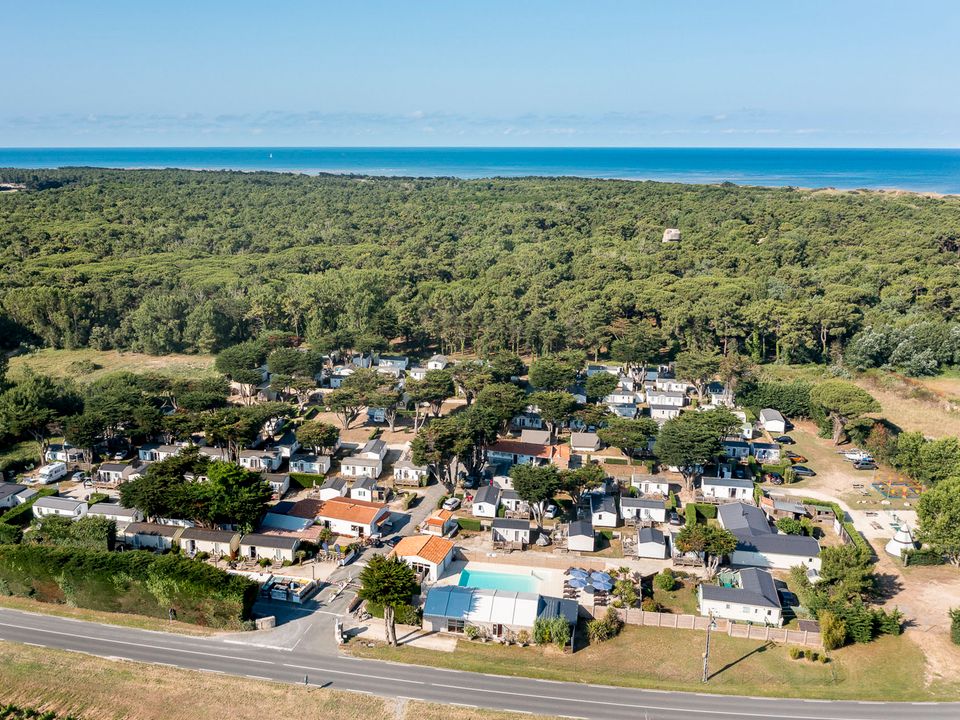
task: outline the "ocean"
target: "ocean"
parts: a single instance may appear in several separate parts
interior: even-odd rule
[[[960,193],[960,149],[744,149],[708,148],[323,148],[259,147],[255,148],[68,148],[0,149],[0,167],[51,168],[66,166],[89,166],[119,168],[153,168],[218,169],[307,173],[344,173],[391,176],[482,178],[487,177],[563,176],[700,183],[732,182],[740,185],[889,189],[941,193]]]

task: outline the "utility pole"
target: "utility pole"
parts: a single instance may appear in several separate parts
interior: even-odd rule
[[[705,651],[703,655],[703,662],[702,683],[708,683],[708,666],[710,647],[711,630],[716,628],[716,622],[711,612],[710,617],[710,623],[706,630],[706,638]]]

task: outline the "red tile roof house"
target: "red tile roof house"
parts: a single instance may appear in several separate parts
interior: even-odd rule
[[[533,464],[538,465],[553,464],[562,469],[569,468],[571,452],[570,444],[550,445],[543,445],[507,439],[503,439],[486,447],[487,459],[492,463],[503,462],[514,464]]]

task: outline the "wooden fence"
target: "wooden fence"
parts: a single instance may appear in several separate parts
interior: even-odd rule
[[[818,648],[822,647],[821,633],[815,632],[741,623],[717,617],[715,631],[736,638],[807,646]],[[635,625],[683,630],[705,631],[712,621],[708,617],[686,614],[651,612],[632,608],[618,610],[619,615],[626,623]],[[587,606],[583,608],[590,614],[591,608]],[[606,608],[595,608],[599,611],[606,612]]]
[[[566,556],[557,556],[546,552],[542,553],[525,552],[522,556],[498,553],[488,553],[461,549],[460,553],[465,561],[481,562],[514,565],[533,566],[561,570],[566,570],[571,567],[579,567],[589,570],[605,571],[607,563],[601,559]]]

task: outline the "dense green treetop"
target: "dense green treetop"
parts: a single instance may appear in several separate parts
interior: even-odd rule
[[[479,180],[376,178],[262,173],[69,169],[44,171],[0,170],[0,178],[46,188],[0,196],[0,302],[12,326],[4,341],[28,339],[51,346],[141,349],[148,352],[215,351],[269,329],[305,337],[319,350],[385,348],[389,338],[438,344],[443,352],[473,349],[482,355],[501,349],[547,353],[573,347],[594,355],[611,349],[622,362],[653,361],[660,350],[698,348],[741,349],[756,360],[827,360],[833,346],[854,344],[857,365],[892,363],[918,373],[960,361],[960,271],[960,200],[867,192],[828,192],[552,178]],[[666,225],[683,229],[682,243],[660,243]],[[663,337],[631,330],[642,322]]]

